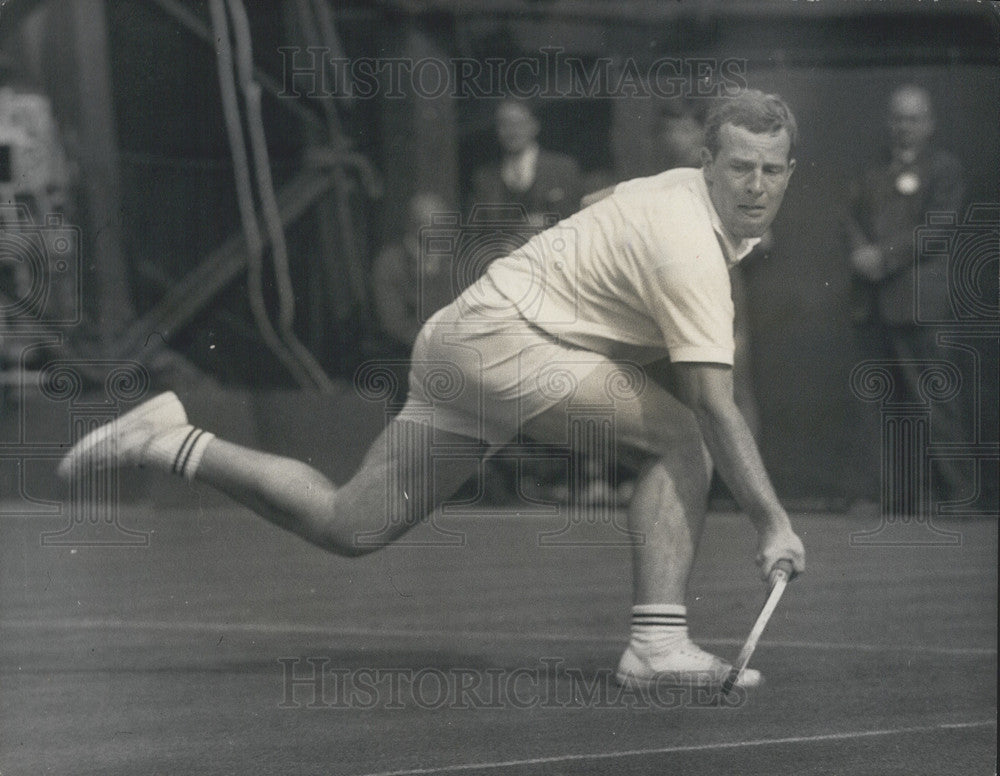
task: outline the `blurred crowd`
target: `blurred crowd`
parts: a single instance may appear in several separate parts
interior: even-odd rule
[[[17,378],[14,368],[26,352],[14,342],[13,329],[29,327],[38,332],[45,332],[56,321],[66,321],[75,317],[75,266],[62,267],[62,257],[53,255],[49,243],[57,228],[70,223],[74,216],[74,184],[76,173],[71,156],[66,150],[66,139],[57,124],[50,100],[43,94],[18,80],[9,62],[0,55],[0,401],[8,384]],[[35,350],[28,358],[39,358],[40,350]]]

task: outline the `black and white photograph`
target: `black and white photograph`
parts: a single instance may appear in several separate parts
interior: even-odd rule
[[[0,0],[0,776],[179,774],[378,776],[665,774],[970,776],[997,773],[998,495],[1000,476],[1000,2],[967,0]]]

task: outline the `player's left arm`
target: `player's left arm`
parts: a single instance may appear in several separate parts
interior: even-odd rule
[[[739,504],[747,513],[759,533],[758,563],[765,578],[778,560],[786,558],[792,562],[795,574],[805,569],[805,551],[800,538],[796,535],[771,483],[750,430],[735,402],[732,369],[727,364],[678,362],[674,366],[678,377],[677,384],[680,398],[695,414],[705,442],[718,470]]]
[[[733,368],[734,398],[754,438],[758,436],[760,425],[759,415],[752,379],[750,314],[749,293],[742,265],[737,265],[730,270],[734,308],[734,345]]]

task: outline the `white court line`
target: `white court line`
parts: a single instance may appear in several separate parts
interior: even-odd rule
[[[414,776],[537,765],[574,762],[610,760],[626,757],[733,749],[776,745],[839,741],[886,736],[931,732],[941,730],[972,729],[997,725],[995,720],[864,731],[856,731],[808,736],[750,740],[734,742],[641,749],[585,754],[573,754],[482,763],[473,763],[363,774],[360,776]]]
[[[611,636],[498,631],[446,631],[442,630],[341,628],[295,623],[234,623],[224,622],[124,620],[108,618],[63,618],[56,620],[0,620],[0,627],[24,630],[36,629],[73,630],[134,630],[219,633],[228,632],[267,635],[315,635],[329,638],[402,639],[430,639],[442,641],[480,640],[537,643],[570,643],[612,645],[624,645],[626,636]],[[994,656],[998,653],[996,647],[949,647],[922,645],[867,644],[843,642],[785,641],[761,641],[761,647],[837,651],[884,652],[901,652],[952,655]],[[740,646],[744,641],[728,638],[696,638],[696,642],[716,646]]]

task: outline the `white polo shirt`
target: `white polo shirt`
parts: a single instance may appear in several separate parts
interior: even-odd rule
[[[662,354],[664,347],[674,362],[733,363],[733,303],[728,269],[750,252],[759,239],[745,239],[734,246],[713,208],[701,169],[682,168],[619,184],[612,194],[529,240],[522,248],[493,262],[486,273],[526,320],[569,343],[612,356],[646,354],[646,360]]]

